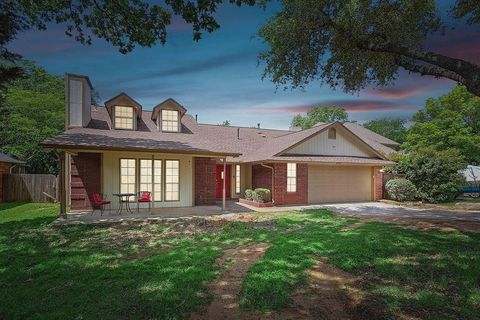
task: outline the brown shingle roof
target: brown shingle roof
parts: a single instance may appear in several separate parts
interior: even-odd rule
[[[47,147],[55,147],[89,149],[146,150],[161,152],[204,154],[226,156],[230,156],[229,161],[242,162],[255,162],[268,160],[275,161],[293,161],[292,156],[286,157],[278,155],[284,150],[324,130],[332,125],[343,125],[339,123],[321,124],[309,129],[297,131],[278,130],[202,124],[197,123],[193,117],[187,114],[182,117],[182,132],[176,133],[158,131],[156,124],[151,119],[152,111],[143,111],[142,115],[137,124],[137,131],[123,130],[113,130],[110,117],[104,107],[97,107],[92,109],[92,119],[87,128],[73,128],[57,136],[44,141],[43,145]],[[311,157],[295,157],[298,161],[337,162],[356,163],[389,164],[382,155],[395,151],[376,141],[382,139],[373,140],[375,136],[364,130],[352,129],[352,126],[344,126],[349,130],[371,149],[378,154],[378,158],[332,157],[325,156]]]

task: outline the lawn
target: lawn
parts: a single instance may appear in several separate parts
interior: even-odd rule
[[[408,227],[376,222],[366,223],[350,230],[344,228],[356,221],[338,217],[326,210],[317,210],[268,214],[255,214],[260,220],[252,223],[238,222],[218,223],[199,221],[171,224],[83,225],[51,226],[57,207],[43,204],[0,204],[0,319],[52,319],[65,318],[88,319],[142,319],[146,318],[173,319],[187,318],[211,299],[205,288],[218,274],[221,269],[214,261],[227,249],[243,244],[265,242],[271,244],[263,258],[256,262],[243,280],[240,301],[244,309],[280,310],[288,305],[291,292],[305,283],[305,271],[314,264],[313,256],[327,257],[333,265],[363,279],[362,294],[368,306],[381,312],[383,318],[392,319],[409,316],[427,319],[477,319],[480,312],[480,234],[451,231],[423,231]]]

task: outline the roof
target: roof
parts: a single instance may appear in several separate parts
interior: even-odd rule
[[[354,133],[359,136],[361,136],[366,139],[371,140],[384,145],[391,146],[397,146],[401,145],[397,142],[387,138],[372,131],[366,128],[359,124],[352,122],[347,122],[343,124],[346,127]]]
[[[0,152],[0,162],[12,163],[19,164],[23,164],[26,162],[18,160],[4,153]]]
[[[205,154],[230,157],[226,161],[237,162],[283,161],[334,163],[376,164],[380,165],[393,163],[386,159],[386,155],[395,151],[379,141],[386,142],[366,129],[362,130],[354,126],[338,123],[323,123],[309,129],[297,131],[200,124],[190,114],[185,114],[181,119],[181,133],[158,131],[157,125],[151,119],[152,111],[143,111],[141,117],[138,121],[136,131],[124,130],[113,130],[111,120],[106,109],[102,107],[92,107],[92,119],[87,128],[72,128],[57,136],[46,140],[42,144],[46,147],[81,149],[98,149],[152,151],[161,152],[200,154]],[[284,156],[281,152],[325,130],[331,126],[341,126],[378,157],[372,158],[315,156]]]

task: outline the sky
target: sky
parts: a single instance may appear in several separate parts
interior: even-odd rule
[[[342,105],[349,113],[350,119],[362,122],[374,119],[388,117],[399,117],[407,119],[425,105],[425,100],[430,97],[437,97],[450,91],[456,84],[450,80],[418,76],[401,71],[393,86],[382,88],[369,87],[356,94],[348,94],[339,89],[335,90],[318,82],[313,82],[303,89],[285,90],[279,89],[268,79],[262,79],[263,66],[257,63],[257,55],[268,47],[255,36],[259,28],[280,9],[279,3],[272,2],[264,10],[257,7],[238,7],[229,4],[221,5],[215,16],[221,27],[211,34],[204,34],[200,42],[193,41],[191,27],[175,18],[170,26],[166,46],[158,45],[151,48],[136,47],[133,52],[124,55],[103,40],[94,39],[92,46],[85,46],[66,36],[62,25],[53,25],[45,31],[29,31],[21,34],[8,48],[47,69],[51,73],[61,75],[67,72],[88,75],[102,103],[120,92],[125,92],[140,103],[145,110],[151,110],[154,106],[168,98],[173,98],[185,107],[191,115],[197,114],[199,122],[218,124],[228,119],[232,125],[255,126],[260,123],[263,128],[288,128],[294,115],[308,111],[313,105]],[[480,64],[480,29],[465,25],[460,21],[450,21],[449,26],[444,35],[435,36],[428,41],[427,48]],[[442,1],[441,8],[448,8],[451,1]]]

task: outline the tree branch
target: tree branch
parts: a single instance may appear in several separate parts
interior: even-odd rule
[[[437,66],[431,66],[416,64],[412,60],[402,56],[400,56],[395,58],[395,62],[400,66],[409,71],[419,73],[422,75],[428,75],[438,77],[443,77],[451,79],[460,83],[464,84],[466,83],[465,79],[454,72],[447,70]]]

